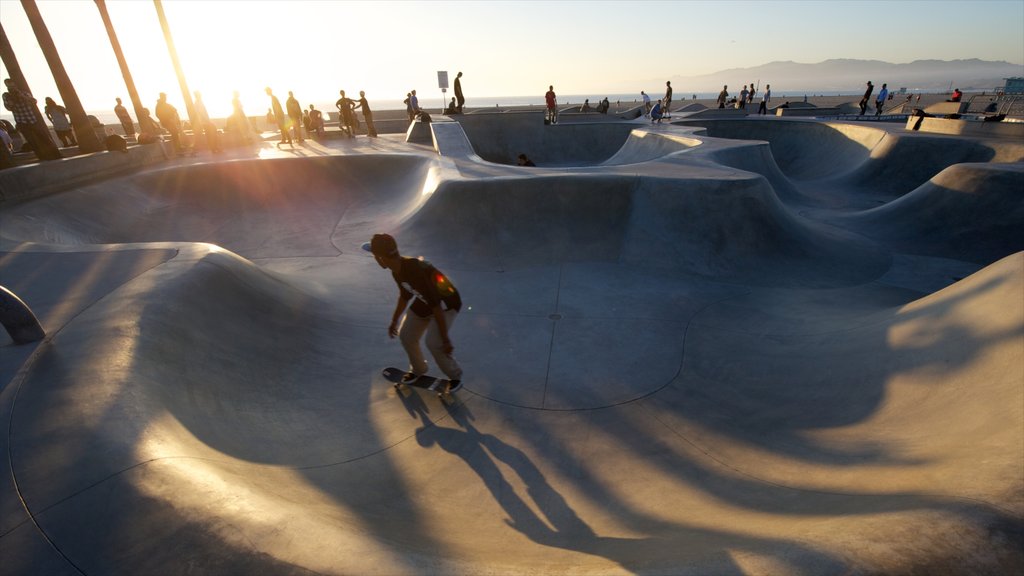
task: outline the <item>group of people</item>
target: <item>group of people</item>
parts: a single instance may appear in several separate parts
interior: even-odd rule
[[[881,115],[885,103],[889,97],[889,92],[887,88],[887,84],[883,83],[882,87],[875,99],[875,116]],[[870,80],[866,82],[866,90],[862,98],[859,103],[860,111],[860,115],[864,115],[870,102],[874,86]]]
[[[303,109],[291,91],[284,107],[273,93],[272,88],[266,86],[265,91],[270,99],[270,107],[267,113],[267,120],[269,124],[277,126],[281,134],[281,139],[277,146],[304,142],[303,134],[315,134],[317,138],[323,138],[325,131],[325,122],[322,111],[316,109],[314,104],[310,104],[307,111]],[[339,90],[340,97],[335,104],[339,114],[339,127],[347,137],[354,138],[360,128],[360,124],[355,112],[358,109],[362,111],[368,136],[373,137],[378,136],[373,120],[373,114],[364,92],[360,90],[358,102],[353,100],[347,96],[345,90]]]

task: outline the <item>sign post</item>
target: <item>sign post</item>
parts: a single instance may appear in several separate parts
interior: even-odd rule
[[[438,85],[442,92],[441,107],[441,114],[443,114],[445,109],[446,101],[445,102],[446,95],[446,91],[449,85],[448,82],[448,71],[437,71],[438,81]]]

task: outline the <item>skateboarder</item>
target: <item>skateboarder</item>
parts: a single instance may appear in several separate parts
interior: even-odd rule
[[[409,372],[403,379],[403,383],[412,383],[427,372],[428,367],[419,344],[420,339],[426,334],[426,343],[438,367],[448,378],[450,383],[446,392],[451,394],[461,388],[462,369],[452,355],[454,348],[449,338],[450,330],[461,308],[461,299],[458,291],[446,276],[425,260],[400,256],[395,238],[387,234],[374,234],[369,247],[380,267],[390,269],[399,290],[398,300],[388,330],[390,339],[398,336],[408,356],[410,365]],[[404,312],[404,318],[399,326]]]

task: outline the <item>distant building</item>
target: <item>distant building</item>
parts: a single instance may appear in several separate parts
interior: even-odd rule
[[[1024,94],[1024,77],[1013,77],[1011,78],[1005,78],[1005,83],[1002,91],[1006,94]]]

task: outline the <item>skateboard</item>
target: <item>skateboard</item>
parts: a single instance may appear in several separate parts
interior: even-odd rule
[[[410,386],[425,389],[435,393],[440,399],[451,398],[452,394],[446,391],[447,387],[450,382],[446,379],[442,379],[430,376],[422,376],[412,383],[407,384],[402,382],[402,378],[408,371],[393,367],[383,369],[382,374],[386,380],[393,383],[396,390],[404,386]]]

